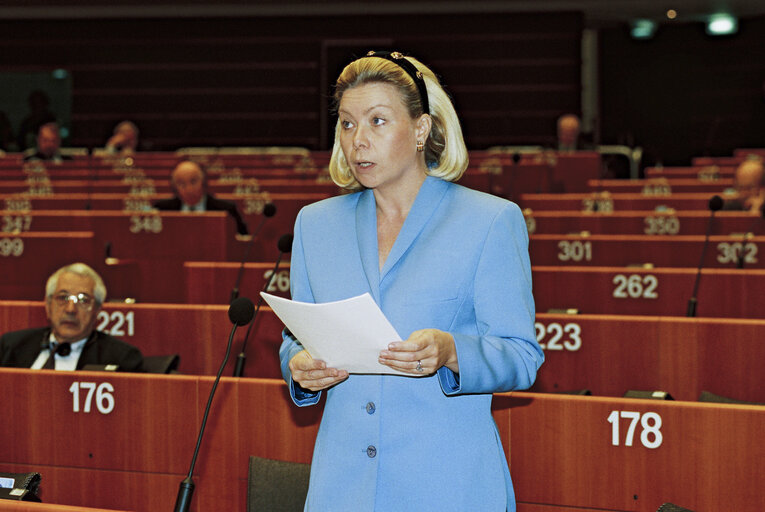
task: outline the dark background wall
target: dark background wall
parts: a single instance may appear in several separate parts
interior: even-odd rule
[[[631,39],[624,28],[603,29],[600,35],[601,65],[601,132],[603,141],[634,143],[645,148],[647,162],[660,161],[666,164],[683,164],[692,156],[713,155],[729,155],[735,147],[765,147],[765,17],[740,20],[739,31],[735,36],[711,37],[705,34],[702,23],[663,25],[653,39],[643,41]]]
[[[560,13],[542,16],[536,14],[282,17],[195,19],[115,19],[0,21],[0,71],[67,69],[73,80],[71,145],[101,146],[116,122],[126,118],[136,122],[154,149],[171,149],[188,145],[299,145],[317,149],[330,147],[333,121],[327,115],[332,82],[344,64],[371,49],[395,49],[417,56],[443,78],[464,122],[467,143],[473,148],[496,144],[553,143],[555,118],[563,112],[578,110],[580,94],[580,64],[579,41],[582,28],[582,14]]]
[[[372,15],[336,15],[216,18],[108,18],[0,20],[0,72],[67,69],[72,79],[71,146],[101,146],[118,120],[132,119],[140,126],[147,149],[171,149],[191,145],[298,145],[320,150],[330,146],[333,121],[328,112],[332,81],[345,63],[369,49],[397,49],[419,57],[442,77],[460,113],[469,147],[477,149],[499,144],[553,144],[557,116],[565,112],[580,112],[581,78],[580,37],[586,21],[583,14],[574,12],[517,13],[480,13]],[[729,154],[736,147],[765,145],[765,102],[762,95],[765,76],[765,17],[742,19],[738,35],[724,39],[705,36],[702,23],[663,24],[652,41],[630,40],[626,25],[598,27],[600,116],[594,137],[599,142],[644,146],[647,163],[683,164],[697,154]]]

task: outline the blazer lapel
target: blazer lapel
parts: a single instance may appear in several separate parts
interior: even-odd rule
[[[404,256],[435,212],[449,187],[449,183],[441,179],[428,176],[422,184],[414,203],[398,235],[381,271],[380,282],[385,279],[388,274],[400,259]]]
[[[360,255],[362,261],[362,265],[368,281],[371,294],[375,301],[380,304],[380,276],[377,237],[376,206],[372,190],[366,190],[362,192],[356,207],[356,230]]]

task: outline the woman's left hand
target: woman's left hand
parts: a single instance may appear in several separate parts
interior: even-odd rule
[[[379,362],[394,369],[415,375],[435,373],[441,366],[446,366],[454,372],[459,374],[459,365],[453,336],[446,332],[435,329],[424,329],[413,332],[407,340],[390,343],[388,349],[380,352]]]

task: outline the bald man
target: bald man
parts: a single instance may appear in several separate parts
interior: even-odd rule
[[[246,225],[233,202],[221,200],[208,193],[206,189],[206,178],[204,169],[196,162],[186,160],[179,163],[172,172],[170,178],[172,188],[175,194],[173,198],[156,201],[153,206],[158,210],[171,211],[197,212],[214,211],[225,211],[235,220],[238,233],[244,235],[249,233]]]
[[[726,200],[724,209],[746,211],[758,215],[762,212],[763,204],[765,204],[765,170],[762,160],[756,159],[751,160],[746,160],[737,167],[734,178],[734,185],[737,195],[737,199]]]

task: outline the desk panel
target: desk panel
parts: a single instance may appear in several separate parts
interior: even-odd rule
[[[697,270],[681,268],[677,269],[661,268],[652,269],[613,267],[556,267],[534,266],[533,271],[534,294],[537,312],[545,312],[551,309],[577,308],[581,313],[646,315],[686,316],[688,301],[692,296]],[[697,317],[748,318],[765,318],[762,307],[762,290],[765,285],[765,270],[759,269],[738,270],[718,269],[703,269],[700,281],[697,312]]]
[[[39,471],[43,477],[41,495],[46,502],[99,508],[119,506],[124,509],[149,512],[172,509],[180,483],[187,473],[213,378],[114,374],[91,372],[60,372],[2,369],[0,375],[1,389],[19,389],[4,405],[14,412],[13,422],[4,417],[0,424],[1,438],[18,440],[11,449],[0,451],[0,471]],[[200,511],[244,510],[246,501],[248,455],[309,461],[322,407],[296,408],[289,401],[286,387],[282,381],[223,378],[216,393],[194,474],[196,487],[192,509]],[[105,383],[112,384],[115,407],[110,414],[74,412],[72,394],[68,391],[73,383],[88,383],[100,386]],[[64,444],[61,435],[50,435],[50,424],[69,434]],[[29,396],[46,396],[51,407],[42,407]]]
[[[232,327],[227,314],[228,306],[169,304],[130,304],[106,303],[99,314],[96,328],[124,340],[140,349],[144,356],[180,354],[179,372],[190,375],[215,375],[224,357],[227,339]],[[246,349],[247,360],[244,369],[244,376],[281,379],[281,375],[278,355],[283,325],[270,308],[262,307],[254,321]],[[0,334],[30,327],[47,325],[43,302],[33,301],[0,301]],[[240,353],[249,326],[238,328],[234,338],[231,355],[223,375],[233,375],[236,357]]]
[[[613,235],[551,235],[537,234],[530,237],[530,247],[531,261],[533,265],[580,266],[621,266],[651,264],[655,267],[698,267],[704,244],[704,236]],[[714,236],[709,239],[704,261],[704,268],[765,268],[765,259],[762,252],[765,248],[765,237],[728,237]]]
[[[722,194],[725,190],[734,187],[732,178],[721,179],[714,181],[684,178],[653,178],[633,180],[589,180],[587,184],[588,192],[606,192],[622,194],[641,194],[645,196],[653,196],[662,197],[677,193],[695,193],[706,194],[710,197],[715,194]]]
[[[606,212],[665,209],[671,208],[682,211],[693,210],[707,210],[709,201],[713,194],[699,193],[676,193],[660,196],[651,196],[640,194],[599,192],[586,194],[523,194],[518,202],[522,208],[529,208],[535,211],[553,210],[586,211],[590,212],[599,211]]]
[[[644,211],[616,212],[546,211],[538,211],[527,209],[523,211],[530,234],[568,234],[586,232],[593,234],[626,235],[655,235],[664,236],[687,235],[705,235],[711,214],[707,211],[668,212]],[[744,212],[725,212],[716,212],[712,222],[711,235],[741,235],[748,232],[758,235],[765,235],[765,223],[762,219]]]
[[[92,263],[95,259],[97,244],[96,238],[92,232],[70,231],[72,232],[0,233],[0,265],[2,269],[2,278],[0,278],[0,298],[12,298],[21,297],[40,298],[44,296],[45,282],[50,275],[61,266],[78,261]]]
[[[496,396],[493,409],[503,444],[508,452],[517,498],[520,504],[653,512],[664,501],[681,503],[696,510],[760,511],[765,505],[758,483],[763,479],[764,444],[757,442],[765,425],[765,407],[566,396],[515,392]],[[34,393],[44,389],[64,402],[51,408],[31,407],[24,393],[10,394],[9,410],[18,411],[12,421],[0,420],[0,433],[7,439],[36,439],[18,444],[11,455],[0,451],[0,470],[44,469],[47,502],[100,508],[114,506],[118,495],[120,507],[141,512],[171,509],[184,473],[163,472],[156,461],[170,460],[171,452],[183,467],[190,458],[212,378],[57,372],[2,369],[0,373],[0,385]],[[309,462],[322,407],[297,408],[288,401],[285,383],[273,380],[223,378],[218,390],[196,468],[194,506],[199,512],[242,509],[246,499],[247,458],[251,455]],[[134,427],[119,425],[113,429],[109,415],[73,413],[69,387],[74,381],[111,382],[117,406],[133,419],[143,416]],[[66,447],[46,433],[51,423],[70,433]],[[167,415],[167,398],[157,398],[159,394],[185,397]],[[135,444],[156,446],[150,457],[138,457],[126,452],[148,450]],[[118,454],[139,465],[133,470],[119,469]],[[150,440],[154,432],[176,432],[161,443]],[[117,469],[102,469],[102,461],[109,460]],[[46,440],[29,434],[31,430],[54,439]],[[631,417],[636,415],[636,426],[629,437]],[[77,457],[82,453],[94,453],[94,458]],[[150,381],[152,394],[143,395]],[[36,441],[49,449],[42,450],[34,446]],[[182,417],[188,424],[176,428]],[[60,460],[69,453],[73,459]]]
[[[162,179],[152,178],[143,178],[139,175],[130,175],[130,178],[116,179],[67,180],[50,178],[10,180],[0,180],[0,195],[17,194],[76,194],[99,193],[139,195],[163,195],[169,198],[173,193],[167,174]],[[340,189],[332,182],[302,179],[263,179],[243,177],[235,181],[231,179],[209,180],[207,184],[208,190],[215,195],[225,194],[282,193],[325,193],[330,195],[339,193]]]
[[[229,304],[232,290],[241,274],[241,278],[239,286],[240,296],[249,297],[256,305],[260,298],[259,291],[264,291],[290,299],[290,269],[289,254],[284,254],[282,258],[275,277],[271,277],[276,261],[269,263],[246,263],[241,269],[241,263],[197,262],[187,262],[183,264],[186,287],[186,293],[185,302],[192,304]],[[264,290],[266,282],[270,282],[268,288]]]
[[[676,167],[648,167],[644,169],[645,178],[676,178],[695,179],[712,182],[723,179],[733,179],[737,165],[728,165],[724,166],[712,165],[706,166]]]
[[[537,338],[546,351],[546,360],[532,389],[539,392],[555,392],[589,389],[596,395],[621,396],[629,389],[667,391],[679,400],[697,400],[702,390],[740,400],[765,403],[765,391],[759,366],[765,358],[765,321],[651,316],[566,315],[538,312],[536,322]],[[147,356],[176,353],[180,355],[180,373],[188,375],[215,375],[224,357],[227,335],[231,329],[224,306],[203,306],[144,304],[127,305],[107,304],[99,317],[97,327],[135,345]],[[270,309],[261,307],[248,342],[244,376],[281,379],[278,353],[283,325]],[[0,333],[46,324],[43,302],[0,301]],[[247,330],[244,326],[235,333],[231,357],[222,375],[231,376]]]
[[[703,390],[738,400],[765,403],[765,388],[760,367],[765,357],[765,321],[672,317],[652,317],[601,315],[566,315],[538,313],[536,320],[537,337],[545,350],[546,361],[540,369],[532,392],[561,392],[588,389],[595,395],[621,397],[628,390],[667,391],[677,400],[696,401]]]
[[[504,437],[509,437],[511,470],[517,499],[520,503],[554,505],[608,510],[653,512],[664,502],[677,503],[696,511],[734,510],[755,512],[765,509],[765,497],[760,489],[765,473],[761,462],[765,456],[765,444],[758,441],[765,424],[765,407],[699,404],[683,402],[546,395],[519,392],[495,397],[494,408],[510,407],[509,421],[499,425]]]

